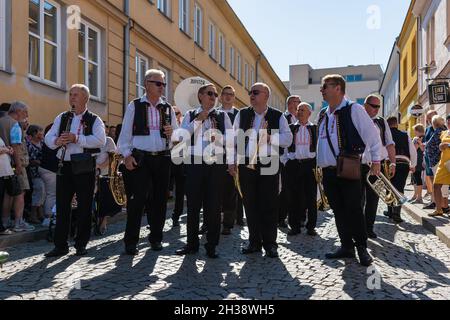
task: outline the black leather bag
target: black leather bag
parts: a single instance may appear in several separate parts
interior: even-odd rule
[[[71,155],[71,159],[72,173],[75,175],[87,174],[96,172],[95,171],[95,159],[91,154],[87,153],[82,153],[78,154],[73,154]]]
[[[8,195],[12,197],[14,197],[20,195],[22,192],[23,191],[20,185],[19,178],[17,175],[12,175],[14,176],[6,177],[4,179],[5,185],[5,189]]]

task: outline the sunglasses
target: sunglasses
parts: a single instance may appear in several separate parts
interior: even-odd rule
[[[254,95],[254,96],[258,96],[262,91],[258,90],[253,90],[249,91],[249,96]]]
[[[154,81],[148,80],[148,82],[153,83],[158,87],[166,87],[167,85],[166,83],[158,81]]]
[[[330,86],[335,86],[338,84],[334,83],[327,83],[323,84],[320,88],[321,90],[325,90]]]
[[[211,97],[213,97],[213,96],[217,98],[218,97],[218,93],[217,93],[213,91],[209,91],[204,93]]]
[[[372,107],[372,108],[379,109],[382,107],[379,105],[368,103],[366,104]]]

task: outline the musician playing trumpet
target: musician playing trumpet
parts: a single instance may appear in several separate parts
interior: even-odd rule
[[[76,255],[81,256],[87,253],[86,248],[91,234],[92,206],[95,183],[95,161],[91,156],[100,152],[100,148],[105,145],[106,137],[104,123],[98,116],[90,112],[87,107],[90,96],[89,88],[81,84],[75,84],[70,88],[69,99],[70,105],[74,107],[74,114],[70,126],[69,121],[72,117],[71,112],[65,112],[57,116],[51,128],[45,138],[46,145],[53,150],[60,148],[57,155],[62,162],[61,175],[57,175],[56,188],[56,204],[57,210],[55,236],[54,240],[55,248],[45,255],[48,257],[56,257],[66,255],[68,251],[68,238],[70,227],[73,195],[76,194],[77,200],[77,231],[75,241]],[[67,132],[65,128],[70,128]]]
[[[317,191],[314,170],[316,166],[317,126],[312,124],[309,120],[312,112],[312,106],[307,103],[301,103],[297,108],[296,117],[297,121],[289,126],[293,135],[293,142],[283,155],[286,159],[287,183],[287,188],[289,203],[289,218],[288,220],[290,228],[288,235],[293,236],[301,233],[301,225],[302,221],[306,221],[306,212],[308,216],[306,227],[308,235],[313,236],[317,235],[315,230],[317,221]]]
[[[240,111],[235,120],[234,127],[237,138],[240,183],[243,194],[243,199],[249,230],[249,245],[241,250],[243,254],[250,254],[260,252],[263,246],[267,257],[278,258],[277,245],[278,203],[279,185],[279,149],[288,147],[292,141],[292,134],[287,121],[280,111],[268,106],[268,102],[272,92],[266,83],[255,83],[249,92],[251,106]],[[240,159],[242,155],[245,159],[245,164]],[[241,155],[241,150],[246,154]]]
[[[396,172],[396,160],[395,143],[392,137],[391,131],[386,120],[378,115],[381,107],[381,100],[376,94],[371,94],[365,98],[364,107],[367,113],[372,120],[381,139],[382,145],[380,149],[381,163],[382,172],[388,179],[394,177]],[[374,239],[378,237],[374,231],[374,225],[376,217],[379,199],[378,195],[376,194],[368,184],[366,177],[370,171],[371,161],[371,150],[367,146],[362,157],[361,180],[362,178],[362,197],[361,199],[366,222],[366,227],[368,238]],[[369,179],[371,183],[374,183],[377,177],[372,175]]]

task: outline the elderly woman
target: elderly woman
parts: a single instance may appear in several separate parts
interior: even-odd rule
[[[445,213],[449,213],[448,204],[448,185],[450,185],[450,172],[446,169],[446,164],[450,159],[450,151],[449,147],[450,141],[450,131],[445,129],[445,120],[439,116],[434,116],[432,121],[435,132],[429,143],[427,144],[427,148],[434,148],[437,144],[439,148],[437,152],[430,153],[430,162],[433,168],[434,178],[433,189],[434,187],[434,195],[436,206],[436,211],[430,214],[431,217],[441,216]],[[450,116],[447,116],[447,124],[450,125]],[[436,158],[438,158],[438,163],[435,168]]]

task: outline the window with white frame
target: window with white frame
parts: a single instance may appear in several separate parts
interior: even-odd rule
[[[88,86],[93,97],[100,98],[101,94],[101,66],[100,62],[101,46],[101,33],[99,29],[84,21],[82,21],[78,33],[78,47],[79,51],[78,56],[78,74],[79,82]]]
[[[235,52],[234,47],[230,46],[230,74],[233,78],[235,75]]]
[[[254,75],[255,77],[255,73],[253,65],[250,69],[250,82],[249,87],[252,87],[255,82],[254,79],[255,81]]]
[[[170,0],[158,0],[157,3],[157,7],[159,11],[165,15],[165,16],[170,17]]]
[[[242,60],[241,55],[238,51],[237,56],[237,79],[239,83],[242,83]]]
[[[247,62],[245,62],[244,67],[244,86],[247,90],[249,87],[249,67]]]
[[[0,69],[4,69],[5,68],[6,56],[6,21],[5,23],[6,17],[6,7],[5,0],[0,0]]]
[[[165,88],[165,90],[164,97],[168,100],[170,99],[170,95],[169,97],[170,91],[170,71],[164,67],[160,66],[159,69],[164,73],[165,77],[165,83],[167,84]]]
[[[209,26],[209,55],[214,59],[216,59],[216,26],[212,23],[210,21]]]
[[[200,6],[196,3],[195,5],[194,12],[194,40],[199,46],[203,46],[203,12]]]
[[[145,93],[145,74],[146,72],[149,68],[149,62],[148,58],[144,56],[139,53],[136,53],[135,63],[136,65],[136,97],[140,97],[144,95]]]
[[[61,12],[60,6],[55,2],[48,0],[29,0],[29,64],[28,71],[31,77],[37,78],[43,81],[58,84],[60,83],[61,75],[61,20],[60,16]]]
[[[226,67],[226,44],[224,35],[221,33],[219,33],[219,61],[220,65],[224,68]]]
[[[186,33],[189,33],[189,20],[190,4],[189,6],[190,1],[188,0],[179,0],[179,28]]]

